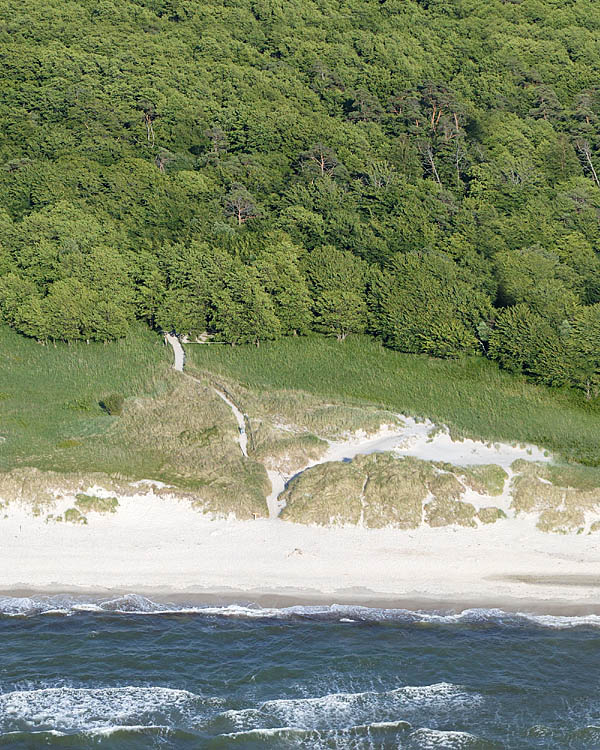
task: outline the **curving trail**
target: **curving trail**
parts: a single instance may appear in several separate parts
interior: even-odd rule
[[[222,392],[213,386],[213,389],[220,397],[231,409],[235,417],[238,424],[239,434],[238,440],[242,454],[246,457],[248,457],[247,446],[248,439],[247,437],[245,416],[231,400]]]
[[[248,457],[247,446],[246,420],[244,415],[230,399],[220,390],[213,386],[213,390],[231,409],[238,424],[239,434],[238,442],[242,453],[244,457]],[[165,333],[165,341],[172,346],[174,354],[174,360],[173,369],[179,372],[184,372],[185,360],[185,352],[178,336],[171,333]],[[197,382],[201,382],[195,378],[186,374],[186,376]]]

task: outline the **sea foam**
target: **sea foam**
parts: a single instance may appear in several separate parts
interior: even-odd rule
[[[454,717],[469,711],[481,702],[481,696],[460,686],[446,682],[422,686],[405,686],[381,692],[332,693],[314,697],[273,699],[244,708],[226,710],[222,699],[206,698],[188,691],[159,686],[141,687],[136,686],[87,688],[55,687],[11,691],[0,695],[0,736],[6,736],[16,732],[74,734],[109,736],[116,732],[150,732],[154,735],[166,735],[172,731],[205,730],[208,734],[240,737],[244,735],[310,735],[314,738],[347,728],[352,736],[370,736],[374,733],[407,732],[413,725],[403,717],[415,718],[423,709]]]
[[[113,613],[117,615],[158,615],[185,614],[209,617],[251,619],[311,620],[340,622],[349,625],[371,622],[397,622],[403,624],[422,624],[446,626],[459,625],[534,626],[553,629],[565,629],[577,627],[600,628],[600,615],[594,614],[572,616],[537,614],[522,612],[509,612],[496,608],[470,608],[459,612],[377,608],[339,604],[311,606],[301,605],[277,608],[252,605],[232,604],[220,606],[196,604],[185,605],[158,601],[136,594],[128,594],[118,597],[104,598],[64,595],[21,597],[0,596],[0,616],[15,617],[29,617],[42,615],[71,616],[80,613]]]
[[[440,712],[454,717],[464,711],[469,711],[483,700],[480,695],[461,686],[443,682],[424,686],[404,686],[392,690],[379,692],[373,691],[331,693],[316,697],[269,700],[254,708],[226,711],[219,715],[218,720],[230,722],[236,733],[255,730],[259,727],[289,728],[324,731],[333,726],[338,727],[359,725],[372,726],[374,721],[380,728],[398,727],[401,716],[401,725],[410,726],[410,720],[423,710]]]
[[[149,687],[123,686],[125,687],[83,688],[60,687],[10,691],[0,695],[0,731],[5,732],[30,730],[41,731],[55,730],[68,732],[137,726],[171,726],[199,713],[204,702],[201,697],[187,691],[155,686]]]

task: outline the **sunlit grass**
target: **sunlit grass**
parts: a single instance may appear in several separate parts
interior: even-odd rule
[[[243,461],[237,442],[237,426],[230,410],[209,385],[195,382],[171,370],[172,353],[159,336],[140,326],[126,339],[108,344],[42,345],[0,327],[0,466],[0,497],[48,500],[55,486],[80,492],[86,488],[88,479],[112,490],[114,484],[142,478],[159,480],[192,493],[195,501],[207,511],[219,513],[235,512],[239,517],[250,518],[267,510],[263,500],[270,489],[263,466],[252,460]],[[101,404],[114,394],[124,398],[121,415],[112,417]],[[127,491],[120,483],[118,491]]]
[[[0,471],[21,465],[61,471],[68,470],[124,471],[128,467],[115,456],[107,466],[101,446],[102,436],[106,435],[119,417],[110,417],[99,403],[111,394],[121,394],[125,399],[158,393],[166,387],[164,380],[169,364],[169,354],[159,336],[140,326],[125,339],[110,343],[41,345],[17,334],[6,327],[0,327],[0,435],[3,439],[0,445]]]
[[[290,338],[257,346],[233,346],[187,345],[188,364],[239,381],[249,388],[267,392],[273,389],[302,389],[323,398],[358,404],[367,403],[417,417],[426,417],[446,424],[457,433],[492,441],[525,442],[539,445],[572,460],[593,464],[600,464],[600,407],[595,403],[587,403],[579,393],[567,391],[554,391],[501,371],[491,362],[475,357],[459,361],[437,360],[424,356],[404,354],[385,349],[369,337],[349,337],[344,343],[319,337]]]

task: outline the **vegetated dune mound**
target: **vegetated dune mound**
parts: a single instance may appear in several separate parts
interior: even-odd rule
[[[513,463],[513,470],[517,473],[513,480],[511,506],[516,513],[534,513],[538,515],[537,527],[544,531],[563,533],[583,533],[587,531],[600,531],[600,469],[574,465],[559,465],[531,463],[520,460]]]
[[[12,502],[30,503],[36,514],[41,514],[46,508],[50,507],[57,497],[68,495],[75,497],[82,498],[82,503],[86,505],[85,492],[92,486],[101,486],[106,490],[116,495],[125,493],[129,487],[128,483],[99,472],[81,473],[65,473],[50,471],[42,471],[33,467],[23,467],[0,473],[0,497],[6,507]],[[93,510],[98,510],[100,505],[93,506],[92,499],[100,499],[90,495],[89,508]]]
[[[261,485],[262,475],[258,473],[258,482],[242,486],[245,475],[237,470],[237,462],[225,466],[211,478],[193,490],[184,489],[155,480],[130,480],[101,473],[65,473],[50,471],[42,471],[33,467],[18,468],[0,474],[0,520],[17,507],[35,517],[39,517],[49,522],[64,522],[85,525],[90,517],[119,513],[122,498],[138,498],[140,516],[145,512],[145,497],[167,497],[188,503],[199,512],[208,513],[216,517],[234,516],[242,520],[266,514],[263,494],[267,486]],[[246,462],[250,472],[256,468],[254,462]]]
[[[107,429],[72,447],[57,449],[57,463],[62,470],[41,470],[30,465],[0,473],[0,502],[17,502],[29,505],[35,514],[49,513],[61,496],[76,497],[95,485],[114,495],[124,496],[144,494],[135,484],[140,478],[157,481],[155,494],[168,494],[187,499],[200,511],[219,516],[234,515],[241,520],[267,515],[266,497],[271,487],[264,465],[259,460],[245,458],[241,453],[238,441],[238,428],[229,408],[219,397],[209,383],[199,383],[169,373],[160,392],[126,400],[121,416],[113,420]],[[81,464],[81,471],[64,471],[61,467]],[[89,466],[102,467],[102,471],[86,470]],[[162,483],[170,486],[160,489]]]
[[[266,468],[290,475],[323,458],[329,447],[328,441],[344,441],[359,434],[365,437],[376,434],[384,423],[392,428],[402,426],[402,420],[393,412],[367,405],[357,405],[325,400],[304,391],[285,389],[274,389],[267,392],[253,390],[240,383],[197,370],[192,370],[194,374],[228,393],[246,416],[249,438],[249,454],[251,458],[264,464]]]
[[[255,434],[255,441],[252,456],[263,463],[267,469],[281,472],[285,474],[292,474],[308,464],[319,460],[326,453],[328,446],[327,442],[311,433],[296,433],[262,422]]]
[[[544,532],[579,533],[600,531],[600,471],[584,467],[542,464],[521,460],[515,461],[511,468],[512,479],[502,467],[494,465],[464,467],[381,453],[358,457],[349,462],[322,464],[308,469],[290,482],[282,497],[286,504],[280,517],[284,520],[322,525],[362,525],[369,528],[392,527],[411,530],[423,524],[433,527],[456,525],[473,528],[522,513],[533,514],[538,528]]]
[[[398,458],[388,452],[355,457],[351,462],[325,463],[307,470],[290,482],[283,495],[286,505],[280,516],[286,520],[324,525],[345,524],[359,524],[372,528],[390,526],[405,529],[416,528],[424,522],[432,526],[455,524],[474,527],[481,523],[492,522],[504,516],[503,510],[495,506],[479,507],[462,499],[471,486],[486,489],[486,482],[493,484],[491,495],[496,491],[499,471],[507,476],[500,467],[479,466],[472,468],[451,467],[410,457]]]
[[[265,501],[270,485],[264,466],[258,460],[245,458],[241,453],[238,441],[238,427],[229,407],[225,404],[208,381],[196,381],[174,375],[168,391],[152,398],[138,399],[128,407],[105,441],[124,446],[132,453],[132,466],[138,453],[145,456],[145,475],[172,484],[179,494],[186,493],[199,510],[221,516],[233,514],[241,520],[267,514]]]
[[[136,488],[128,483],[98,472],[89,474],[44,471],[31,467],[24,467],[0,474],[0,518],[4,516],[12,504],[20,504],[28,508],[32,515],[42,517],[48,522],[87,523],[87,514],[111,514],[116,512],[119,507],[118,496],[136,493]]]

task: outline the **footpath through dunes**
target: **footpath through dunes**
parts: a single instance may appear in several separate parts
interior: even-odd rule
[[[378,424],[370,434],[360,429],[342,439],[320,439],[320,448],[311,456],[301,456],[290,462],[289,457],[276,456],[277,446],[272,444],[262,454],[253,457],[263,462],[272,488],[266,499],[269,515],[299,522],[329,524],[333,523],[354,524],[378,527],[390,524],[405,528],[413,528],[425,522],[433,526],[452,524],[472,527],[504,519],[511,510],[511,486],[516,474],[513,468],[517,461],[547,463],[550,457],[535,446],[514,446],[484,443],[472,440],[454,441],[446,431],[437,429],[432,422],[387,413],[388,424]],[[251,416],[242,412],[228,393],[213,385],[214,390],[230,408],[238,424],[240,449],[244,457],[248,458],[246,426],[256,423],[264,430],[265,414],[261,414],[246,392],[238,402],[245,400],[256,414]],[[183,372],[186,354],[178,337],[168,333],[166,339],[174,350],[174,368]],[[292,425],[279,424],[280,432],[295,433]],[[380,459],[364,460],[375,454],[385,454]],[[201,385],[203,381],[186,374]]]
[[[458,440],[428,421],[406,418],[380,407],[324,399],[303,391],[272,389],[266,393],[195,365],[175,341],[177,373],[170,369],[161,340],[157,341],[161,356],[156,387],[141,389],[126,399],[120,417],[99,414],[106,428],[80,449],[103,451],[131,464],[131,470],[97,471],[82,461],[80,472],[39,470],[35,465],[0,473],[0,590],[92,591],[98,588],[171,596],[178,592],[205,600],[209,593],[226,601],[282,602],[359,603],[388,607],[403,602],[498,605],[528,609],[532,600],[546,599],[546,612],[555,606],[583,607],[582,615],[600,609],[597,550],[600,513],[598,469],[554,463],[537,448]],[[61,359],[84,357],[88,348],[64,347]]]
[[[238,425],[239,435],[238,439],[241,451],[244,457],[248,457],[247,444],[246,424],[244,415],[223,391],[215,386],[212,387],[215,392],[229,407],[232,411]],[[183,373],[185,364],[185,351],[179,339],[179,337],[172,333],[165,334],[166,341],[171,345],[174,353],[174,360],[173,369]],[[201,381],[186,373],[186,376],[202,385]]]
[[[173,349],[174,357],[173,369],[180,372],[184,372],[185,360],[185,351],[179,340],[178,336],[171,332],[172,333],[165,333],[165,339],[172,348]]]

